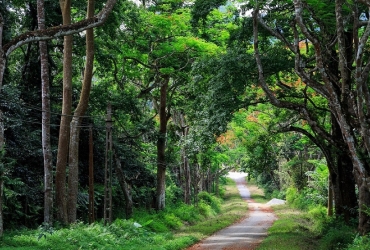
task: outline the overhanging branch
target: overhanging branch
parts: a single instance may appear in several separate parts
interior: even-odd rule
[[[105,22],[108,16],[111,12],[117,0],[108,0],[105,5],[105,6],[98,14],[93,17],[73,24],[57,26],[42,30],[29,31],[13,39],[8,43],[3,46],[3,52],[6,57],[13,51],[23,45],[28,43],[49,40],[58,37],[72,35],[84,31],[84,30],[100,26]]]

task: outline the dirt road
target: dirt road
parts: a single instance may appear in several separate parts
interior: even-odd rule
[[[248,202],[249,210],[249,215],[243,220],[226,228],[203,240],[199,243],[187,249],[190,250],[242,250],[240,249],[250,250],[255,249],[258,245],[267,235],[267,230],[276,218],[271,209],[268,205],[266,205],[254,202],[250,197],[250,193],[248,189],[245,185],[245,174],[241,173],[230,173],[229,177],[235,180],[242,198]]]

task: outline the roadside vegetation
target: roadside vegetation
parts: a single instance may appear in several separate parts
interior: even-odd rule
[[[269,235],[258,248],[259,250],[270,249],[291,249],[295,250],[316,249],[369,249],[364,246],[360,248],[349,248],[355,238],[356,232],[355,227],[348,226],[343,221],[334,219],[327,217],[325,208],[321,207],[313,208],[307,211],[293,208],[289,205],[280,205],[274,206],[274,210],[278,218],[278,219],[268,231]]]
[[[306,198],[310,196],[309,190],[298,194],[293,188],[287,189],[287,203],[283,205],[276,205],[272,207],[278,219],[274,223],[268,231],[268,237],[259,245],[258,250],[266,250],[270,249],[281,250],[287,249],[296,250],[308,250],[313,249],[317,250],[338,249],[348,250],[359,249],[370,249],[370,241],[368,236],[359,236],[356,229],[356,219],[346,223],[342,218],[337,218],[327,215],[327,209],[324,205],[316,204]],[[267,203],[270,199],[272,195],[265,195],[263,189],[256,186],[256,181],[252,178],[247,185],[251,193],[251,198],[260,203]]]
[[[137,211],[131,220],[117,219],[109,226],[104,226],[100,221],[89,225],[81,222],[72,224],[68,228],[52,229],[46,229],[41,227],[36,230],[15,230],[6,232],[0,242],[0,249],[121,249],[156,249],[181,249],[185,248],[242,218],[246,215],[247,207],[247,203],[242,200],[234,182],[229,179],[225,179],[221,191],[222,199],[205,192],[201,192],[198,196],[199,201],[197,206],[181,204],[172,205],[162,211],[158,212]]]

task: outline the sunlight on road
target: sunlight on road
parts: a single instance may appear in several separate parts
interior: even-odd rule
[[[232,178],[232,179],[236,178],[240,178],[243,177],[248,176],[248,173],[240,172],[229,172],[227,176],[228,177]]]

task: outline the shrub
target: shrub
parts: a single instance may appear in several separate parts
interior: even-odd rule
[[[370,249],[370,236],[368,235],[363,236],[357,235],[356,235],[352,243],[348,245],[348,250],[357,250],[366,249]]]
[[[173,213],[183,221],[190,222],[188,223],[193,223],[199,220],[199,216],[195,206],[191,205],[186,205],[182,203],[180,203],[173,211]]]
[[[310,199],[310,190],[308,189],[303,190],[300,194],[295,188],[290,187],[290,188],[287,189],[286,194],[286,199],[287,201],[292,207],[305,210],[309,209],[309,207],[313,205],[315,206],[318,204],[314,202],[314,201]]]
[[[200,202],[199,200],[198,207],[199,213],[205,217],[209,217],[215,214],[215,213],[212,209],[210,205],[208,205],[205,201],[201,200]]]
[[[198,194],[198,197],[199,201],[202,201],[209,205],[216,213],[219,213],[221,210],[221,200],[218,198],[214,196],[213,196],[207,192],[203,191]]]
[[[354,235],[355,237],[354,232],[352,228],[348,226],[346,226],[343,222],[341,223],[336,225],[332,225],[328,230],[321,240],[321,245],[320,243],[321,248],[326,250],[335,249],[342,249],[353,241]],[[367,248],[357,248],[360,249],[369,249]]]
[[[286,199],[289,204],[293,204],[295,200],[298,195],[298,193],[296,189],[291,187],[289,187],[286,192]]]
[[[286,199],[286,195],[285,191],[274,190],[271,195],[271,198],[284,199]]]
[[[183,224],[179,218],[177,217],[172,213],[166,213],[164,216],[164,223],[169,227],[172,229],[176,229],[180,228]]]
[[[156,218],[148,225],[146,226],[155,232],[160,233],[164,232],[168,232],[169,230],[167,226],[166,227],[165,223],[160,220]]]
[[[313,233],[318,235],[323,233],[324,230],[331,218],[328,216],[327,215],[327,208],[319,205],[311,208],[308,213],[308,216],[310,220],[312,223],[311,230]]]

